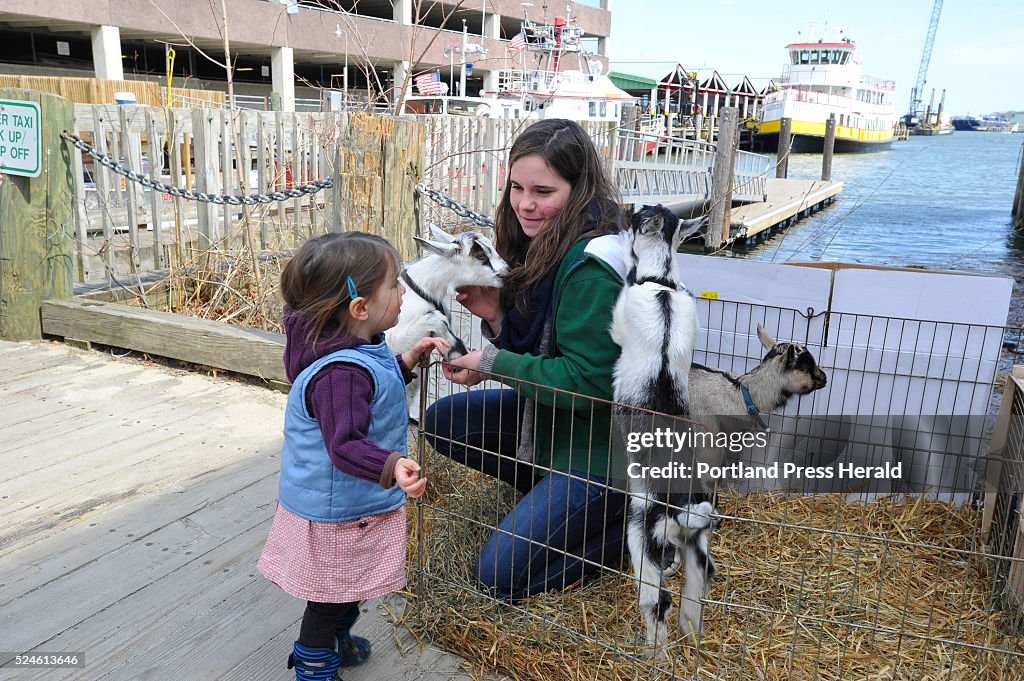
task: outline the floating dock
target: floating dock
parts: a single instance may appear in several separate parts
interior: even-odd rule
[[[786,179],[769,178],[766,183],[765,192],[768,199],[762,202],[748,203],[731,209],[729,240],[720,246],[724,247],[737,243],[751,243],[772,233],[777,229],[788,226],[797,220],[815,213],[831,203],[843,188],[843,183],[835,181]]]

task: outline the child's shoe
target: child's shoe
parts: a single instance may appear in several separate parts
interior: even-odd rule
[[[337,638],[338,646],[338,652],[341,667],[351,667],[359,665],[365,662],[371,656],[371,642],[365,638],[349,634],[351,633],[339,634]]]
[[[290,669],[294,668],[296,673],[296,681],[342,681],[337,673],[342,661],[338,653],[331,649],[313,648],[304,647],[297,640],[294,645],[293,653],[289,655],[287,667]]]

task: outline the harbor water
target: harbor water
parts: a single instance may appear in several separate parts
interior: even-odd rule
[[[890,150],[872,153],[834,155],[831,179],[844,182],[844,189],[832,205],[749,248],[737,248],[731,256],[768,261],[823,261],[957,271],[1010,276],[1016,281],[1007,326],[1024,327],[1024,234],[1014,233],[1011,209],[1024,136],[1007,133],[959,132],[941,137],[912,136],[908,140],[895,142]],[[789,178],[820,179],[821,154],[794,154],[789,161]]]

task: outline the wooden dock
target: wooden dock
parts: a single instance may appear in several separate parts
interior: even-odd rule
[[[722,247],[738,242],[750,242],[768,235],[775,229],[787,226],[796,220],[814,213],[828,205],[843,188],[843,182],[828,181],[769,178],[766,183],[767,201],[751,203],[731,208],[730,239]]]
[[[275,508],[285,395],[261,387],[50,342],[0,342],[0,491],[6,518],[0,533],[0,663],[8,663],[15,653],[83,653],[84,665],[77,668],[0,670],[0,679],[136,680],[141,678],[284,681],[295,676],[284,667],[304,606],[261,577],[255,567]],[[405,601],[398,596],[366,604],[356,631],[374,642],[373,660],[344,674],[347,681],[471,678],[459,670],[462,660],[417,641],[383,609],[401,614]]]

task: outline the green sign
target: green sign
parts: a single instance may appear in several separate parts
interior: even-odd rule
[[[15,175],[38,177],[41,171],[40,118],[40,108],[38,104],[30,101],[8,100],[0,99],[0,172]]]

